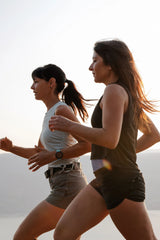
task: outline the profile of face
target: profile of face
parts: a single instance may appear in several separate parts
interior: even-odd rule
[[[37,77],[35,77],[33,81],[33,83],[31,87],[31,89],[32,89],[35,96],[35,99],[40,100],[45,100],[50,94],[52,90],[53,92],[51,82]]]
[[[108,83],[111,75],[112,69],[110,65],[106,65],[103,60],[103,58],[94,51],[93,56],[93,60],[89,68],[90,72],[91,70],[94,77],[94,81],[98,83]]]

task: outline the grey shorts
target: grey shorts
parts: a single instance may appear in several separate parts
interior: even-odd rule
[[[51,189],[51,191],[49,195],[45,200],[49,203],[57,207],[64,209],[68,208],[67,207],[73,199],[80,191],[83,188],[87,185],[87,182],[85,177],[80,167],[77,169],[73,169],[58,171],[53,174],[53,176],[49,177],[49,182]]]

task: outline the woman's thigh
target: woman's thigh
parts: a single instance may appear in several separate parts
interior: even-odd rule
[[[145,207],[145,204],[142,202],[137,202],[126,199],[119,205],[119,206],[111,210],[110,211],[110,215],[114,223],[124,237],[128,240],[143,240],[141,239],[150,240],[156,240],[155,236],[154,235],[151,223]]]
[[[83,233],[100,222],[102,220],[108,215],[108,210],[107,210],[105,202],[101,195],[91,186],[87,185],[75,198],[67,208],[57,225],[55,230],[54,237],[55,240],[70,240],[75,239]]]
[[[65,210],[57,207],[56,207],[45,201],[43,201],[35,207],[24,220],[19,227],[16,232],[14,238],[14,240],[32,240],[35,238],[36,238],[43,233],[51,230],[54,229],[59,219],[63,213],[64,211]]]

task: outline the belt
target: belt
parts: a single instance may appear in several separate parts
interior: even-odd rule
[[[79,162],[75,162],[70,164],[65,164],[58,167],[53,167],[49,168],[46,172],[45,170],[45,174],[44,172],[46,178],[52,177],[54,174],[56,172],[64,170],[68,170],[75,169],[73,170],[79,169],[80,165],[80,164]]]

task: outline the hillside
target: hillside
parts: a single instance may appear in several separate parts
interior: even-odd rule
[[[49,187],[48,182],[45,178],[43,172],[47,169],[44,167],[37,172],[33,173],[28,170],[27,160],[20,157],[15,156],[12,154],[4,153],[6,154],[0,154],[0,172],[1,170],[0,179],[0,216],[9,215],[20,215],[25,214],[29,211],[38,203],[42,200],[46,198],[50,191]],[[137,160],[140,168],[143,172],[146,183],[146,196],[147,194],[146,202],[147,208],[151,210],[160,210],[160,192],[156,190],[159,189],[160,179],[159,168],[160,170],[160,152],[156,151],[140,153]],[[88,155],[84,155],[81,159],[82,166],[89,182],[94,177],[92,171],[90,161]]]

